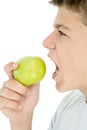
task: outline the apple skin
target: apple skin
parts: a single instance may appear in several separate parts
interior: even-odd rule
[[[43,59],[37,56],[25,56],[27,57],[23,57],[17,61],[18,65],[18,68],[13,71],[13,75],[15,79],[24,85],[28,87],[29,86],[39,82],[44,78],[46,71],[46,65]]]

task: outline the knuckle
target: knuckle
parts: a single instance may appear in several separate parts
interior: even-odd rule
[[[0,111],[4,106],[3,99],[0,97]]]
[[[7,106],[8,101],[6,100],[8,99],[2,98],[2,103],[4,107]]]
[[[15,84],[15,80],[11,79],[8,81],[8,83],[10,88],[13,88],[11,87]]]
[[[8,81],[4,81],[2,85],[4,88],[6,86],[6,82]]]
[[[2,99],[2,106],[7,107],[5,108],[17,109],[19,105],[18,102],[17,102],[10,100],[6,99]]]
[[[23,95],[25,95],[26,91],[27,93],[27,88],[26,90],[25,86],[21,86],[20,90]]]
[[[16,87],[19,94],[20,92],[20,94],[25,96],[26,92],[27,92],[27,88],[17,81],[16,82]]]
[[[12,94],[11,93],[10,90],[6,88],[4,91],[4,95],[8,96]]]
[[[11,103],[10,101],[10,106],[9,107],[13,109],[16,109],[17,110],[19,106],[19,102],[16,102],[12,101]]]
[[[8,88],[12,86],[13,84],[13,83],[12,79],[10,79],[8,80],[3,82],[3,88]]]
[[[12,71],[15,66],[14,67],[15,62],[10,62],[8,63],[4,66],[4,68],[5,72],[9,72]]]
[[[2,104],[3,100],[2,96],[1,98],[0,96],[0,104]]]
[[[13,85],[14,87],[15,81],[12,79],[7,80],[9,81],[4,82],[3,86],[7,88],[11,88],[11,90]]]
[[[10,99],[17,101],[20,101],[21,99],[21,95],[9,89],[5,89],[4,96],[5,94],[5,98],[6,96],[9,100]]]
[[[10,79],[8,80],[3,83],[3,87],[8,89],[5,90],[5,94],[7,95],[11,94],[9,90],[9,89],[15,92],[17,92],[17,93],[22,95],[25,96],[26,92],[27,94],[28,88],[24,86],[20,83],[14,79]]]
[[[19,105],[19,102],[17,101],[10,100],[6,98],[2,97],[0,97],[0,109],[1,111],[4,107],[5,108],[18,109]]]

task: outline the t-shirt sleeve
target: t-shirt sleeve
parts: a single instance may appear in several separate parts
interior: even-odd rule
[[[48,130],[53,130],[55,122],[56,120],[57,112],[57,110],[51,120]]]
[[[60,104],[57,108],[56,111],[53,116],[50,123],[48,130],[54,130],[54,125],[55,127],[56,120],[59,120],[57,119],[61,116],[60,115],[65,103],[65,101],[67,97],[65,96]]]
[[[56,121],[60,120],[61,114],[64,110],[66,106],[67,105],[68,105],[67,99],[68,100],[69,99],[69,95],[66,95],[62,100],[60,104],[59,106],[58,104],[58,106],[55,113],[54,114],[51,120],[50,125],[49,124],[48,130],[54,130],[56,122]],[[58,122],[57,121],[57,123],[58,123]]]

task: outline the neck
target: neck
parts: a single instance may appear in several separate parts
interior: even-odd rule
[[[82,93],[85,99],[85,100],[87,104],[87,87],[79,90],[82,92]]]

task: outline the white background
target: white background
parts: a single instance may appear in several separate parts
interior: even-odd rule
[[[64,96],[66,94],[62,94],[56,91],[55,87],[55,83],[52,79],[51,76],[55,69],[55,67],[53,63],[47,56],[48,50],[44,48],[43,49],[42,43],[44,39],[47,35],[53,31],[53,27],[52,27],[54,19],[56,15],[57,9],[53,6],[48,4],[48,0],[0,0],[0,87],[2,87],[3,81],[8,79],[8,78],[3,69],[4,65],[10,61],[16,61],[23,56],[30,55],[36,55],[40,56],[45,60],[47,68],[47,72],[45,78],[41,81],[40,98],[39,102],[34,112],[33,123],[33,130],[47,130],[48,127],[51,119],[57,107]],[[9,119],[6,117],[0,112],[0,130],[10,130],[10,128]]]

